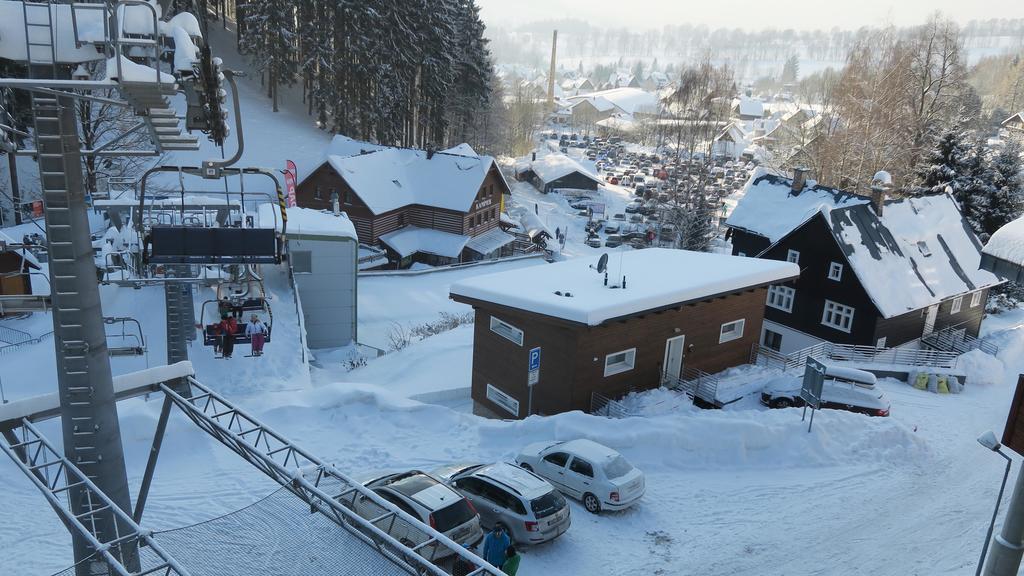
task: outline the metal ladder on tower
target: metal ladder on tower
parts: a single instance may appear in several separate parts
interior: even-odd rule
[[[174,282],[171,277],[189,277],[189,266],[174,265],[168,267],[168,278],[165,284],[167,347],[167,363],[171,364],[188,359],[188,341],[192,339],[188,333],[195,333],[193,296],[192,285],[186,282]]]
[[[93,389],[89,378],[88,343],[83,333],[82,302],[76,287],[77,259],[72,231],[70,208],[71,199],[64,170],[64,158],[62,142],[64,131],[61,125],[61,105],[57,98],[33,95],[33,103],[42,192],[46,209],[49,258],[53,281],[51,297],[60,303],[60,308],[54,310],[61,332],[59,344],[61,348],[59,368],[66,374],[69,384],[66,389],[66,399],[74,426],[74,435],[77,440],[69,451],[76,466],[91,480],[97,479],[92,467],[100,462],[94,437],[97,427],[93,415]],[[102,539],[102,530],[95,524],[96,516],[90,516],[91,528],[96,537]]]
[[[23,6],[23,20],[25,32],[27,65],[31,67],[51,66],[51,78],[55,78],[57,58],[56,51],[56,41],[53,28],[53,11],[57,7],[47,2],[36,2],[24,1]]]

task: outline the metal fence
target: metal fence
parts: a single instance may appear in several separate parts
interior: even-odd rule
[[[988,354],[995,356],[1000,349],[990,342],[968,335],[962,325],[953,325],[934,332],[921,338],[921,343],[935,350],[953,352],[960,354],[979,349]]]
[[[779,368],[785,371],[802,371],[808,357],[823,361],[845,362],[878,365],[911,366],[950,369],[956,368],[958,352],[927,349],[891,348],[841,344],[824,342],[788,354],[784,354],[757,344],[752,348],[751,363]]]
[[[696,401],[698,400],[709,405],[718,406],[717,391],[720,381],[719,377],[694,368],[684,368],[680,376],[676,377],[665,373],[662,379],[662,386],[683,392],[690,398]]]
[[[611,418],[624,418],[632,415],[623,403],[596,392],[592,392],[591,408],[590,413]]]

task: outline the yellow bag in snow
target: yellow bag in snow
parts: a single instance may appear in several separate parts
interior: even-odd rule
[[[917,373],[915,379],[913,383],[913,387],[920,390],[926,390],[928,385],[929,375],[923,372],[921,373]]]
[[[943,394],[947,394],[950,392],[946,375],[939,375],[937,378],[937,385],[938,393]]]

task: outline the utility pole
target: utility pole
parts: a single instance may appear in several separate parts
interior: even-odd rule
[[[984,576],[1017,576],[1024,551],[1024,474],[1019,472],[1000,534],[993,539],[984,572]]]

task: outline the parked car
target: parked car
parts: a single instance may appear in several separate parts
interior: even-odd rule
[[[620,229],[619,223],[613,221],[605,226],[604,230],[606,234],[617,234]]]
[[[617,221],[623,222],[627,219],[626,218],[625,214],[621,213],[616,213],[612,215],[612,220]]]
[[[822,389],[821,408],[840,409],[875,416],[888,416],[890,412],[890,401],[882,391],[877,389],[875,376],[869,372],[857,369],[837,366],[827,366]],[[770,381],[765,387],[761,396],[762,404],[774,408],[784,408],[792,406],[802,406],[804,402],[800,395],[802,384],[802,377],[783,377]]]
[[[565,494],[580,500],[589,512],[596,514],[604,510],[622,510],[638,502],[645,492],[645,479],[643,473],[636,469],[617,451],[587,439],[579,439],[566,442],[543,442],[530,444],[524,448],[516,458],[516,463],[546,479]]]
[[[602,242],[599,236],[595,233],[588,236],[588,237],[585,243],[590,247],[599,248],[602,246]]]
[[[606,237],[605,244],[604,242],[605,247],[613,248],[621,246],[623,241],[621,236],[615,234],[611,234]]]
[[[438,468],[432,474],[465,496],[480,513],[481,524],[488,529],[501,524],[515,544],[535,544],[553,540],[568,530],[571,524],[570,508],[564,497],[548,482],[534,473],[507,462],[492,464],[459,464]]]
[[[387,475],[364,483],[366,487],[411,516],[430,526],[457,543],[465,545],[476,545],[484,536],[480,523],[480,516],[466,498],[434,477],[417,470]],[[390,525],[389,534],[397,540],[406,544],[415,546],[424,543],[426,534],[404,522],[396,522]],[[359,495],[352,502],[342,501],[361,517],[370,520],[382,515],[383,509],[368,497]],[[452,551],[429,545],[419,549],[420,554],[432,560],[450,555]]]
[[[638,212],[642,206],[642,202],[636,200],[626,205],[625,210],[625,214],[633,214]]]

